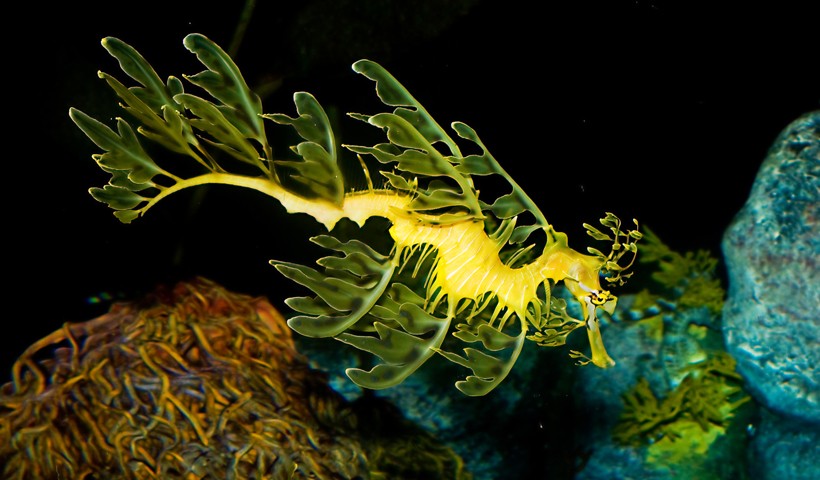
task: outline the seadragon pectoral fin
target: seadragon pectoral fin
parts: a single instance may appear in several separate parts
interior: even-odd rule
[[[286,300],[286,304],[301,314],[288,320],[288,325],[297,332],[308,337],[331,337],[339,334],[359,321],[377,302],[389,284],[395,267],[389,256],[382,255],[362,242],[354,240],[344,243],[329,235],[322,235],[311,238],[311,241],[323,247],[342,254],[320,258],[316,263],[325,268],[322,272],[306,266],[281,261],[271,260],[271,264],[286,277],[309,288],[315,293],[317,297],[294,297]]]

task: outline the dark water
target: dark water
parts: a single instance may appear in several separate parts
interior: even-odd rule
[[[458,119],[472,126],[499,161],[578,250],[585,242],[581,222],[593,222],[607,210],[649,226],[675,250],[709,249],[717,254],[723,230],[744,202],[761,161],[780,130],[797,116],[817,108],[820,91],[810,75],[817,36],[807,3],[734,8],[705,2],[633,1],[564,2],[537,9],[490,1],[368,2],[314,0],[305,2],[259,2],[235,59],[251,85],[282,81],[264,101],[266,111],[292,113],[291,92],[306,89],[332,111],[371,113],[377,108],[371,84],[349,70],[353,61],[368,57],[386,66],[443,125]],[[288,216],[276,202],[251,193],[218,187],[174,195],[132,225],[123,225],[86,192],[108,180],[89,157],[96,150],[70,122],[67,109],[74,105],[105,119],[119,114],[96,70],[119,73],[116,63],[98,44],[102,36],[117,36],[141,50],[161,75],[197,72],[199,67],[180,42],[186,33],[201,32],[226,47],[240,18],[241,2],[225,2],[218,8],[201,6],[198,2],[146,2],[124,5],[90,1],[56,6],[22,5],[24,13],[6,19],[24,30],[5,41],[6,189],[6,334],[0,337],[4,382],[12,362],[32,342],[68,322],[88,320],[106,311],[112,299],[137,297],[156,285],[202,275],[240,292],[268,296],[276,307],[298,291],[267,264],[270,258],[308,263],[315,252],[304,249],[304,239],[321,231],[309,218]],[[522,440],[523,458],[533,464],[533,478],[540,478],[535,445]],[[343,126],[340,141],[356,143],[357,125]]]

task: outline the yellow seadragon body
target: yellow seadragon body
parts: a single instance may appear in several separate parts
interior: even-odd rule
[[[455,386],[468,395],[483,395],[495,388],[512,369],[526,338],[542,346],[563,346],[569,333],[584,325],[591,345],[591,362],[602,368],[614,365],[603,344],[596,312],[599,307],[611,313],[617,300],[601,284],[601,278],[619,285],[627,276],[618,262],[626,252],[635,255],[638,230],[622,231],[620,221],[610,213],[600,221],[612,234],[584,224],[590,237],[614,243],[609,255],[593,249],[584,255],[568,247],[566,235],[556,232],[521,188],[492,157],[471,128],[457,121],[451,125],[458,137],[478,147],[481,153],[463,156],[458,145],[397,80],[376,63],[362,59],[352,68],[375,82],[378,95],[385,104],[396,107],[392,112],[351,116],[383,130],[388,141],[371,147],[348,145],[339,150],[325,112],[313,96],[302,91],[294,95],[298,117],[262,113],[260,100],[246,85],[237,67],[222,49],[202,35],[191,34],[183,42],[208,69],[185,78],[211,95],[211,100],[183,92],[182,83],[173,76],[164,83],[140,54],[122,41],[108,37],[102,43],[138,85],[128,88],[107,74],[99,73],[123,101],[123,107],[140,125],[136,133],[124,119],[117,119],[117,131],[72,108],[70,116],[92,141],[106,152],[93,157],[112,178],[104,188],[91,189],[92,196],[110,205],[119,219],[128,224],[167,196],[186,188],[215,183],[253,189],[278,200],[289,213],[307,213],[330,232],[310,239],[333,253],[316,261],[320,269],[281,261],[270,262],[284,275],[311,290],[316,296],[287,298],[286,303],[297,313],[287,322],[296,332],[313,337],[332,337],[377,356],[381,362],[369,369],[351,368],[346,372],[353,381],[366,388],[385,388],[400,383],[436,353],[473,371]],[[137,133],[177,154],[195,159],[206,171],[190,178],[181,178],[156,164],[141,146]],[[263,119],[293,127],[304,141],[291,148],[297,159],[276,159],[267,140]],[[353,191],[340,171],[341,149],[356,153],[369,183],[367,190]],[[373,217],[388,219],[393,248],[387,255],[370,248],[367,240],[384,232],[368,230],[366,222]],[[474,183],[490,174],[502,177],[512,191],[485,204]],[[568,315],[565,301],[551,296],[551,288],[562,281],[582,309],[582,320]],[[332,234],[337,223],[346,218],[361,226],[363,240],[340,241]],[[364,156],[385,166],[377,171],[386,181],[384,188],[374,189]],[[233,173],[222,165],[237,161],[258,169],[259,175]],[[461,355],[447,349],[448,334],[469,345]],[[537,256],[530,233],[542,231],[546,240]],[[535,220],[532,224],[518,225],[523,212]]]

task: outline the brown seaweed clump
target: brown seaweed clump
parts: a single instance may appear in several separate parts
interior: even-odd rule
[[[11,381],[0,389],[0,462],[4,479],[284,479],[297,478],[338,479],[371,478],[365,451],[351,434],[356,422],[345,401],[328,387],[324,377],[309,368],[305,359],[296,351],[283,317],[265,300],[231,293],[207,280],[199,279],[155,292],[140,302],[115,304],[108,314],[84,323],[68,324],[31,346],[14,364]]]

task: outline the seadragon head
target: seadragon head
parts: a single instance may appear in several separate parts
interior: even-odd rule
[[[623,231],[620,219],[610,212],[599,223],[611,232],[605,233],[589,224],[584,224],[588,235],[597,240],[611,242],[612,246],[608,255],[592,247],[587,248],[589,254],[583,254],[568,247],[565,233],[551,232],[549,243],[540,259],[550,279],[556,282],[562,282],[579,307],[580,318],[576,318],[567,313],[566,301],[553,297],[547,321],[529,338],[542,346],[555,346],[564,344],[569,333],[578,328],[586,327],[591,352],[589,356],[576,351],[571,352],[571,356],[578,358],[580,364],[591,363],[602,368],[614,366],[615,362],[607,352],[602,339],[598,310],[613,314],[617,305],[617,297],[601,284],[602,280],[607,286],[620,286],[633,274],[625,272],[633,265],[637,252],[637,241],[643,238],[634,219],[635,229]],[[623,256],[630,256],[626,265],[621,265]]]

